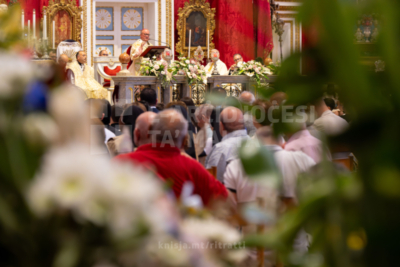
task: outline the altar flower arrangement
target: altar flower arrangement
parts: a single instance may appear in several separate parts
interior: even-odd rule
[[[263,79],[264,80],[268,80],[268,76],[266,76],[271,74],[271,70],[270,69],[259,62],[252,60],[248,62],[245,62],[238,67],[237,75],[245,75],[249,77],[252,77],[256,81],[258,86],[260,86]]]
[[[205,84],[207,83],[207,77],[206,72],[203,66],[199,63],[194,60],[190,60],[184,57],[179,57],[179,61],[176,61],[172,63],[170,67],[171,69],[172,75],[183,75],[187,77],[189,85],[190,84],[196,84],[200,83]]]
[[[142,76],[154,76],[158,77],[163,85],[163,86],[167,86],[171,81],[172,77],[172,75],[168,67],[168,63],[165,61],[156,61],[155,57],[151,58],[153,59],[146,60],[142,60],[141,65],[140,72]]]

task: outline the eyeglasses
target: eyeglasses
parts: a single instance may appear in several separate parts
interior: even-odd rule
[[[237,58],[233,60],[235,61],[233,62],[237,62],[243,59],[241,58]]]
[[[142,35],[150,37],[150,34],[144,34]]]

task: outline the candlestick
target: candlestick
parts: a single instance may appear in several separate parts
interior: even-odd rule
[[[30,39],[30,20],[28,20],[28,43]]]
[[[210,53],[209,46],[210,42],[209,35],[209,29],[207,32],[207,50],[208,54],[207,58],[209,59],[210,57]]]
[[[55,22],[53,19],[53,49],[55,49]]]
[[[47,23],[46,16],[47,18],[46,13],[46,9],[44,9],[44,13],[43,24],[43,39],[46,40],[47,38]]]
[[[33,39],[36,39],[36,12],[34,8],[33,11]]]
[[[190,54],[191,50],[190,52],[191,48],[191,29],[189,32],[189,46],[188,57],[190,60]]]
[[[24,28],[25,22],[24,24],[25,19],[24,10],[22,10],[22,14],[21,23],[22,30],[24,30]]]

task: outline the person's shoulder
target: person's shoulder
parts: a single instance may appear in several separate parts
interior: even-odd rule
[[[138,154],[135,152],[129,152],[131,153],[121,154],[113,158],[113,160],[118,161],[134,160],[136,155]]]
[[[289,151],[283,150],[283,154],[282,155],[284,158],[284,160],[291,161],[292,164],[296,164],[300,166],[302,168],[308,168],[316,164],[314,160],[309,156],[303,152],[301,151]]]

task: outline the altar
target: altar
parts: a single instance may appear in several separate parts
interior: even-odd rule
[[[167,87],[163,87],[160,81],[157,77],[145,76],[136,77],[132,76],[125,77],[121,76],[112,77],[115,86],[115,90],[118,90],[118,96],[115,102],[116,105],[122,105],[134,102],[134,87],[140,85],[145,85],[154,89],[157,93],[157,97],[159,102],[166,104],[172,101],[178,100],[183,97],[190,97],[194,100],[195,104],[199,104],[205,100],[205,94],[215,87],[219,87],[223,88],[227,91],[227,95],[237,96],[243,91],[251,91],[257,95],[255,81],[249,77],[244,75],[236,76],[213,76],[207,79],[207,84],[188,84],[186,76],[178,76],[180,75],[174,77],[175,80]],[[275,82],[277,77],[271,74],[263,83],[267,85]]]

